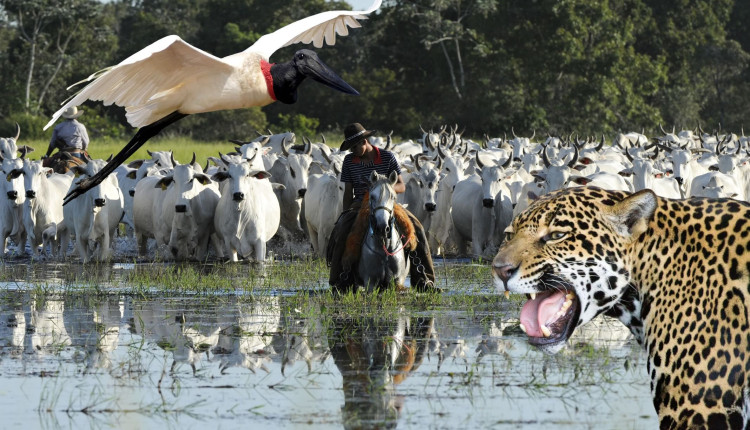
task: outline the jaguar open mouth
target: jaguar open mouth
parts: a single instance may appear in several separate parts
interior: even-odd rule
[[[580,312],[580,303],[573,290],[562,290],[553,290],[532,294],[530,300],[523,305],[520,316],[521,328],[527,335],[531,344],[541,346],[555,344],[566,341],[573,334]]]

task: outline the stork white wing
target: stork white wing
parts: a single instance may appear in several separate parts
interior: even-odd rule
[[[260,38],[250,47],[245,52],[251,51],[259,54],[267,60],[276,50],[289,45],[301,42],[307,44],[312,43],[317,48],[322,47],[324,42],[329,45],[334,45],[336,35],[344,36],[348,35],[348,27],[357,28],[362,27],[358,20],[367,19],[367,15],[378,9],[381,4],[381,0],[375,0],[371,6],[365,11],[326,11],[294,22]]]
[[[164,37],[132,55],[117,65],[95,73],[79,83],[92,81],[62,106],[45,126],[45,130],[55,123],[55,122],[68,107],[81,105],[86,100],[101,100],[106,105],[114,104],[126,107],[143,105],[155,94],[162,94],[199,75],[209,74],[221,80],[233,72],[232,66],[218,58],[189,44],[176,35]],[[137,127],[146,124],[130,124]]]

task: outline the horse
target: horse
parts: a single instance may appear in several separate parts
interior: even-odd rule
[[[397,173],[393,172],[387,177],[374,171],[370,175],[369,204],[369,226],[361,247],[361,252],[357,268],[359,277],[365,288],[371,291],[377,288],[384,288],[394,284],[402,289],[409,270],[409,263],[394,215],[394,205],[396,201],[396,193],[393,188],[398,179]]]
[[[84,167],[91,159],[86,151],[84,150],[73,148],[66,148],[57,152],[51,156],[43,160],[43,167],[50,167],[55,173],[64,174],[76,167]]]

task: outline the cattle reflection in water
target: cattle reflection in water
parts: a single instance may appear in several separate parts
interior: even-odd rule
[[[329,340],[330,351],[335,363],[343,378],[343,389],[345,401],[342,411],[344,428],[395,428],[402,410],[404,398],[396,393],[396,387],[421,365],[433,330],[433,319],[402,316],[393,319],[355,319],[343,318],[333,320],[333,333]]]

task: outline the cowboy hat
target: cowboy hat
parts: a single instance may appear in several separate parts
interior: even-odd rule
[[[63,112],[61,116],[64,118],[69,119],[74,119],[78,117],[83,114],[83,110],[78,110],[77,106],[73,106],[68,108]]]
[[[368,137],[374,135],[378,130],[367,130],[359,123],[353,123],[346,126],[344,130],[345,138],[340,147],[341,152],[342,151],[350,150],[349,149]]]

